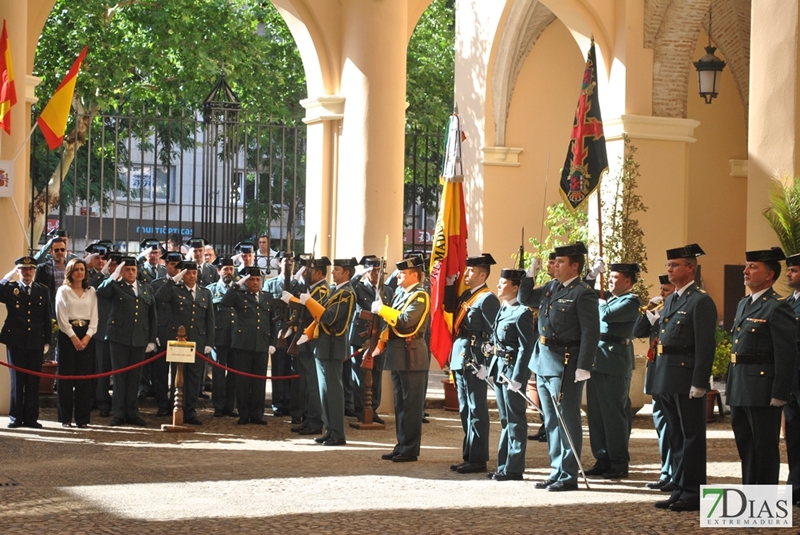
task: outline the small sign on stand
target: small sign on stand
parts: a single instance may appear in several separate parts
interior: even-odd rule
[[[180,326],[177,335],[178,341],[167,341],[166,362],[173,362],[177,366],[175,380],[175,386],[173,416],[173,420],[172,424],[163,424],[161,427],[162,431],[173,432],[194,432],[195,428],[184,425],[183,400],[184,368],[184,363],[194,363],[196,347],[195,342],[190,342],[186,341],[186,331],[184,326]]]

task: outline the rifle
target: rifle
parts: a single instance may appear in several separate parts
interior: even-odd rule
[[[293,325],[293,319],[295,319],[294,325],[296,329],[296,322],[297,314],[291,314],[297,310],[289,304],[283,302],[280,298],[275,298],[274,303],[280,314],[283,319],[283,328],[278,332],[277,348],[284,349],[288,347],[287,337],[286,333]],[[284,290],[288,292],[291,285],[293,259],[288,256],[291,252],[287,251],[287,257],[284,258]]]
[[[299,312],[296,314],[297,318],[295,330],[291,343],[288,348],[287,354],[295,356],[299,353],[299,348],[297,343],[303,334],[302,326],[305,321],[308,312],[305,306],[299,305]],[[311,273],[314,261],[314,252],[316,245],[316,236],[315,236],[312,248],[312,252],[306,257],[306,272],[304,275],[304,280],[306,291],[310,291],[311,281]]]
[[[373,364],[374,358],[372,354],[379,342],[381,331],[382,322],[381,317],[377,314],[373,314],[371,311],[361,310],[359,317],[363,319],[369,319],[371,322],[366,343],[362,349],[362,357],[361,368],[368,370],[373,369]],[[384,255],[380,260],[378,268],[378,282],[376,288],[376,300],[382,299],[382,292],[384,284],[386,261],[386,257],[388,253],[388,234],[386,236]]]
[[[524,256],[525,252],[524,247],[524,227],[522,227],[520,247],[518,253],[518,269],[524,270]]]

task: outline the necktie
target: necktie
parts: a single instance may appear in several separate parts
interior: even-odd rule
[[[190,291],[190,292],[192,296],[192,300],[195,301],[196,299],[196,289],[194,288],[193,287]]]

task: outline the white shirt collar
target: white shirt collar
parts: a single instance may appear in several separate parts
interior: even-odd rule
[[[562,283],[564,287],[566,287],[570,285],[574,280],[578,278],[578,276],[574,276],[576,277],[570,278],[570,279],[563,283]]]
[[[769,285],[768,287],[763,289],[763,290],[750,294],[751,302],[754,302],[760,297],[768,290],[770,289]]]
[[[486,284],[484,283],[475,288],[470,288],[470,292],[474,295],[477,291],[486,286]]]
[[[679,295],[677,296],[682,296],[684,292],[688,289],[689,286],[695,283],[693,279],[692,281],[689,282],[689,283],[682,287],[676,290],[676,293]]]
[[[516,304],[517,302],[517,298],[513,298],[509,300],[504,300],[502,304],[503,307],[508,306],[512,306]]]

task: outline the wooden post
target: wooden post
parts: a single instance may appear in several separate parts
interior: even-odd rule
[[[357,429],[368,430],[384,430],[386,425],[373,422],[374,415],[372,393],[373,380],[372,376],[373,372],[373,365],[374,357],[364,355],[360,366],[364,371],[364,405],[362,422],[351,422],[350,426]]]
[[[175,363],[177,367],[176,371],[174,400],[173,417],[172,424],[162,424],[161,430],[168,432],[194,432],[196,428],[183,425],[184,421],[183,405],[184,363]],[[177,340],[185,342],[187,337],[185,328],[182,324],[178,329],[177,336]]]

